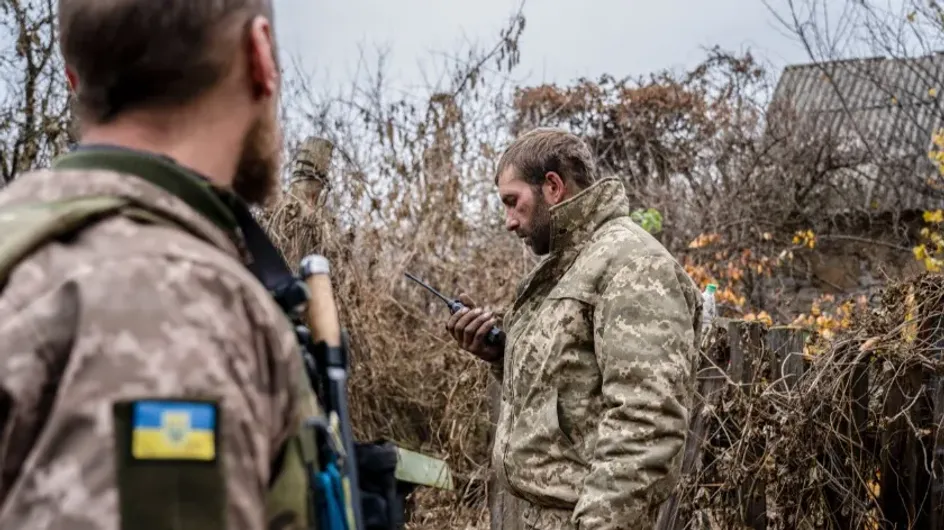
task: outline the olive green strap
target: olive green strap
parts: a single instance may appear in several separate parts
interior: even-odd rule
[[[297,530],[314,528],[307,523],[313,519],[308,503],[309,482],[301,453],[299,437],[293,437],[286,441],[280,466],[273,472],[277,474],[267,494],[266,502],[267,530]]]
[[[267,517],[269,530],[306,529],[318,530],[317,514],[312,513],[311,499],[312,485],[309,470],[319,471],[318,453],[313,430],[306,427],[306,419],[314,417],[323,417],[323,412],[319,405],[305,373],[301,371],[296,378],[296,395],[299,405],[295,435],[290,438],[283,449],[283,454],[280,465],[274,470],[275,476],[267,495]]]
[[[0,234],[4,234],[0,241],[0,285],[4,284],[15,267],[23,259],[46,242],[71,234],[105,216],[117,212],[127,204],[126,200],[117,197],[103,196],[93,196],[54,201],[39,202],[12,206],[0,210]]]
[[[115,149],[85,149],[64,154],[56,159],[53,164],[54,170],[74,170],[85,171],[106,170],[137,177],[163,189],[186,203],[228,233],[234,232],[238,225],[234,215],[220,196],[220,190],[214,190],[209,182],[171,160],[158,156],[135,151]]]

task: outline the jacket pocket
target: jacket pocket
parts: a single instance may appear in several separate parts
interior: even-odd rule
[[[544,390],[539,397],[517,415],[508,436],[507,470],[510,476],[515,476],[522,479],[528,476],[532,468],[561,465],[564,461],[582,462],[573,441],[561,428],[558,410],[559,404],[557,388],[551,387]]]
[[[551,393],[548,400],[544,407],[544,415],[545,421],[554,436],[558,439],[562,446],[562,452],[568,448],[573,449],[576,445],[572,437],[565,432],[561,423],[561,407],[557,387],[551,389]]]

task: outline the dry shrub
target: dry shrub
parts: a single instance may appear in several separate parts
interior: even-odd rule
[[[321,253],[331,261],[333,283],[343,324],[350,333],[352,350],[350,392],[352,420],[356,438],[366,440],[383,438],[395,441],[398,445],[446,460],[453,470],[457,491],[453,493],[427,490],[418,491],[413,528],[462,528],[485,520],[489,417],[486,389],[488,373],[484,363],[459,350],[446,334],[444,326],[449,314],[446,305],[403,277],[407,271],[426,279],[449,294],[459,288],[484,295],[482,302],[491,305],[509,299],[517,269],[502,267],[496,255],[514,255],[518,250],[508,247],[503,254],[491,244],[473,248],[470,260],[453,264],[429,251],[430,241],[435,238],[433,226],[397,241],[381,240],[377,233],[342,230],[324,211],[306,212],[291,197],[265,214],[264,223],[290,262],[296,265],[305,254]]]
[[[871,528],[884,519],[879,494],[886,488],[892,510],[908,504],[898,491],[908,477],[880,477],[883,462],[900,457],[898,443],[905,438],[925,460],[917,466],[930,466],[932,447],[941,436],[931,417],[933,394],[944,371],[941,349],[944,333],[944,276],[928,274],[888,287],[880,304],[870,310],[857,314],[850,329],[831,340],[815,339],[809,343],[810,358],[806,370],[791,389],[772,380],[750,385],[727,384],[720,398],[708,407],[709,426],[703,462],[685,479],[681,493],[682,514],[693,528],[744,528],[738,489],[752,481],[762,484],[769,528]],[[727,350],[727,334],[717,329],[704,354],[714,362],[723,364]],[[907,472],[906,464],[889,468]]]
[[[352,351],[350,393],[353,428],[358,440],[388,439],[403,447],[446,460],[454,473],[456,492],[421,489],[416,493],[410,528],[465,528],[487,524],[486,493],[489,456],[488,371],[485,363],[460,350],[444,330],[450,312],[444,303],[403,275],[408,271],[451,297],[467,291],[478,304],[495,309],[511,303],[517,280],[526,273],[534,259],[502,227],[501,211],[492,183],[498,147],[507,136],[502,126],[501,83],[485,79],[516,61],[516,40],[524,26],[520,15],[513,17],[496,47],[455,60],[444,86],[431,87],[425,94],[388,102],[380,80],[363,83],[350,96],[317,98],[301,77],[295,77],[294,116],[300,116],[300,129],[329,141],[335,149],[323,203],[313,207],[290,195],[260,214],[261,222],[293,266],[307,253],[321,253],[331,260],[333,284],[343,324],[350,334]]]

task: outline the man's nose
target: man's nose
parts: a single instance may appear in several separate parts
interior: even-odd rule
[[[505,226],[506,226],[506,230],[511,231],[516,231],[519,227],[519,222],[514,217],[510,215],[506,215]]]

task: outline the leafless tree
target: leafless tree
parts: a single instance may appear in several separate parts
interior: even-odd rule
[[[55,0],[0,0],[0,32],[6,36],[0,49],[0,78],[5,82],[0,89],[2,105],[0,112],[0,186],[10,181],[20,173],[46,163],[65,148],[72,139],[69,127],[71,116],[68,93],[62,61],[57,47],[56,4]]]

